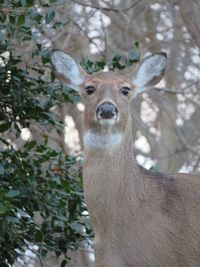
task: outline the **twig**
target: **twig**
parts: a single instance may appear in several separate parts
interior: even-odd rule
[[[130,5],[129,7],[123,8],[106,7],[103,7],[99,5],[98,6],[96,5],[80,2],[79,0],[73,0],[71,1],[79,5],[92,8],[99,10],[108,11],[116,12],[117,13],[121,11],[125,12],[131,9],[136,5],[137,5],[138,2],[140,2],[140,0],[137,0]]]
[[[102,57],[105,58],[105,56],[103,52],[102,52],[98,46],[93,40],[93,39],[88,36],[88,35],[79,24],[72,19],[70,17],[70,19],[75,26],[80,30],[89,41],[91,43],[95,45],[99,52]]]
[[[176,90],[173,88],[165,88],[155,87],[152,89],[158,90],[156,91],[161,91],[169,93],[179,94],[183,94],[183,90]]]
[[[195,164],[193,166],[193,171],[194,171],[198,168],[200,160],[200,153],[197,157]]]
[[[33,250],[27,245],[29,244],[26,244],[26,245],[28,249],[29,250],[37,256],[39,260],[41,267],[44,267],[42,259],[40,254]]]

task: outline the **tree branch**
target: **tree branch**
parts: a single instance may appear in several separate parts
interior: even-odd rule
[[[73,0],[71,1],[77,4],[82,6],[87,7],[93,8],[97,10],[110,11],[115,12],[117,13],[122,11],[124,12],[128,11],[133,8],[134,8],[135,4],[136,6],[139,1],[140,3],[140,0],[137,0],[132,3],[129,7],[123,8],[106,7],[105,7],[98,5],[91,4],[87,3],[80,2],[79,0]]]

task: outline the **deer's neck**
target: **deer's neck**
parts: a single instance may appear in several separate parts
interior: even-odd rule
[[[92,167],[91,162],[101,164],[100,161],[102,162],[107,161],[111,162],[115,165],[125,168],[127,166],[131,166],[136,171],[140,171],[134,158],[134,152],[133,150],[134,144],[132,136],[132,126],[131,117],[130,117],[125,131],[121,132],[115,128],[111,127],[104,128],[99,131],[94,131],[90,129],[86,129],[84,134],[85,158],[85,162],[86,166],[89,165]],[[112,168],[109,168],[108,171],[112,172]]]
[[[112,220],[118,220],[116,217],[116,210],[118,210],[122,219],[125,217],[124,213],[128,208],[132,209],[132,202],[137,203],[138,196],[138,192],[140,192],[141,181],[139,173],[140,172],[137,164],[134,158],[133,149],[132,130],[131,123],[124,134],[116,133],[111,137],[104,140],[105,146],[99,146],[104,141],[98,136],[96,137],[92,135],[93,140],[87,143],[90,133],[86,137],[83,175],[84,173],[84,192],[85,198],[88,208],[96,229],[101,229],[101,225],[105,224],[104,219],[108,218],[112,218]],[[98,144],[96,147],[95,145],[95,139]]]
[[[139,168],[135,160],[134,155],[133,149],[134,145],[132,137],[132,125],[130,118],[126,130],[122,133],[119,131],[114,131],[112,130],[104,132],[106,133],[97,134],[91,131],[92,130],[85,131],[84,139],[85,149],[84,162],[85,160],[84,169],[84,179],[92,181],[97,183],[107,183],[113,186],[113,187],[118,184],[117,181],[120,183],[133,183],[133,177],[138,177],[139,172]]]

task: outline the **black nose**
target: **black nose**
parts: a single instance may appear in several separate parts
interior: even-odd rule
[[[117,115],[118,111],[115,105],[110,102],[105,102],[101,104],[97,107],[96,113],[97,117],[98,118],[107,119],[111,119],[115,116]]]

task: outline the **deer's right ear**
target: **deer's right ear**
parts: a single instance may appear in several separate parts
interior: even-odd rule
[[[56,75],[57,78],[65,83],[75,90],[80,94],[80,86],[84,83],[85,77],[85,72],[72,57],[67,54],[61,50],[53,50],[51,56],[51,61],[55,71]]]

